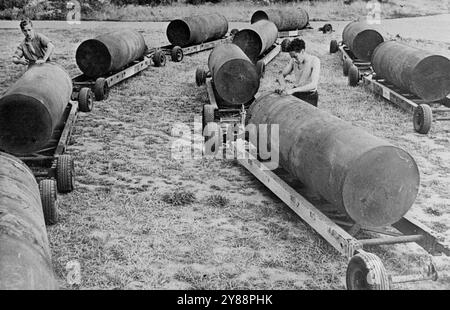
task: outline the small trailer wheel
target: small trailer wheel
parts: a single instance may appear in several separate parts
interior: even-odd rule
[[[330,50],[329,50],[331,54],[335,53],[339,50],[338,47],[338,42],[336,40],[332,40],[330,43]]]
[[[179,46],[175,46],[171,51],[171,57],[172,61],[177,62],[181,62],[183,60],[184,56],[184,54],[182,48]]]
[[[359,253],[352,257],[348,265],[346,273],[346,285],[348,290],[390,290],[390,285],[389,278],[386,270],[380,258],[374,254],[363,251],[360,251]]]
[[[200,86],[206,83],[207,74],[205,70],[201,68],[197,68],[195,76],[196,80],[197,87],[198,86]]]
[[[233,36],[239,32],[239,30],[235,28],[233,28],[230,32],[230,36]]]
[[[95,83],[94,90],[95,98],[97,101],[101,101],[107,99],[109,95],[109,87],[107,82],[105,78],[98,78]]]
[[[256,64],[256,67],[258,75],[260,78],[260,79],[264,77],[265,69],[265,64],[263,60],[259,60]]]
[[[83,89],[82,87],[78,95],[79,109],[82,112],[88,113],[86,112],[91,112],[94,104],[94,95],[90,88],[84,87]]]
[[[350,65],[348,73],[348,81],[349,85],[354,87],[357,86],[360,79],[360,75],[359,70],[353,63],[352,65]]]
[[[349,68],[350,68],[352,64],[351,60],[347,58],[343,62],[343,74],[344,76],[348,76],[349,72]]]
[[[432,123],[432,111],[429,105],[425,104],[420,104],[414,109],[413,118],[413,123],[415,131],[421,134],[427,134],[429,131],[431,127]]]
[[[287,39],[287,38],[283,40],[280,45],[281,45],[281,51],[283,52],[287,52],[289,46],[291,41],[289,40],[291,39]]]
[[[74,162],[72,156],[68,155],[62,155],[57,158],[56,176],[57,174],[57,184],[58,192],[65,193],[73,191],[74,187],[75,179],[74,166]]]
[[[155,67],[158,67],[165,66],[166,62],[166,57],[165,53],[161,50],[157,50],[154,54],[153,56],[153,60]]]
[[[47,180],[42,180],[39,184],[39,188],[41,199],[44,217],[46,225],[53,225],[57,223],[59,218],[58,209],[57,199],[56,184],[55,180],[45,179]]]

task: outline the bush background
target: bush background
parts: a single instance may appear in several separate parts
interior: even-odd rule
[[[293,7],[304,7],[310,14],[311,20],[347,20],[367,14],[368,9],[367,4],[368,0],[0,0],[0,19],[17,20],[27,17],[33,20],[65,20],[68,12],[67,6],[68,2],[78,2],[81,8],[82,20],[148,21],[169,21],[175,17],[220,12],[230,21],[247,21],[249,15],[256,9],[271,6],[287,5]],[[382,3],[382,18],[408,17],[448,13],[448,8],[446,1],[436,0],[376,0]]]

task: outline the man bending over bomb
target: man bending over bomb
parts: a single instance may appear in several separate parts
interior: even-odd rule
[[[291,58],[289,62],[282,72],[277,80],[280,84],[280,88],[276,89],[275,91],[280,94],[292,95],[317,107],[318,101],[318,94],[317,89],[320,73],[320,61],[318,57],[305,53],[305,43],[302,39],[296,38],[289,45],[287,49]],[[294,74],[294,88],[287,89],[286,77],[292,73]]]
[[[29,19],[25,19],[20,22],[20,27],[25,38],[18,46],[13,57],[13,63],[16,64],[28,65],[29,67],[34,64],[40,64],[49,61],[52,54],[54,50],[54,46],[47,37],[41,34],[34,31],[32,23]]]

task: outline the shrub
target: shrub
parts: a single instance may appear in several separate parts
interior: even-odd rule
[[[30,0],[2,0],[0,3],[0,10],[4,10],[13,9],[15,8],[20,9],[22,8],[30,2]]]

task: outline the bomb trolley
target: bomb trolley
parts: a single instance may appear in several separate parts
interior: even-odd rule
[[[343,215],[332,209],[327,210],[322,208],[320,210],[305,198],[296,190],[295,181],[284,169],[280,168],[272,171],[268,166],[256,156],[256,148],[247,141],[240,141],[239,145],[245,145],[244,149],[235,154],[239,163],[243,166],[288,206],[342,255],[346,257],[349,261],[346,272],[346,289],[357,290],[363,289],[370,290],[389,290],[394,284],[430,280],[436,281],[438,277],[437,263],[430,257],[439,255],[450,256],[450,246],[441,242],[427,227],[406,215],[399,221],[390,227],[382,228],[365,228],[356,224]],[[377,245],[389,245],[402,243],[416,243],[429,253],[430,259],[423,272],[406,275],[390,275],[377,255],[366,251],[365,247]],[[357,239],[356,235],[363,231],[365,236],[371,236],[366,239]],[[443,272],[439,273],[443,277]]]
[[[371,70],[371,63],[357,58],[347,46],[342,42],[338,42],[335,40],[330,41],[330,48],[329,50],[331,54],[333,54],[339,51],[341,52],[341,57],[343,69],[343,75],[348,77],[350,68],[354,64],[360,72],[365,72]],[[349,78],[349,82],[354,82],[352,81]]]
[[[81,92],[84,87],[92,90],[95,96],[95,100],[100,101],[107,99],[109,94],[109,89],[120,82],[129,78],[148,68],[151,65],[152,61],[155,67],[160,67],[166,65],[166,54],[160,49],[150,49],[145,56],[138,60],[134,61],[120,71],[107,76],[100,77],[96,79],[90,78],[83,74],[77,76],[72,79],[74,87],[73,86],[72,100],[79,100],[80,96],[85,96]]]
[[[242,118],[244,114],[244,120],[245,118],[246,109],[251,105],[252,101],[244,104],[239,108],[221,107],[217,102],[216,94],[214,90],[213,82],[209,72],[207,72],[201,68],[196,69],[196,82],[197,86],[206,85],[208,96],[210,103],[203,105],[202,116],[202,130],[204,134],[204,129],[209,122],[218,123],[224,131],[221,132],[226,132],[228,125],[242,124]],[[258,73],[261,79],[264,75],[266,65],[270,63],[281,51],[281,47],[279,44],[275,44],[265,52],[256,63]]]
[[[158,48],[161,50],[167,55],[170,56],[171,60],[175,62],[181,62],[184,58],[185,55],[189,55],[193,54],[212,49],[217,46],[223,44],[231,42],[233,36],[239,31],[236,29],[232,29],[230,33],[227,37],[220,39],[207,42],[195,45],[183,47],[172,45],[167,45]]]
[[[67,106],[60,121],[54,130],[51,138],[43,149],[31,154],[17,157],[23,161],[32,171],[39,183],[39,187],[45,221],[47,225],[52,225],[58,223],[58,209],[57,192],[62,193],[67,193],[73,191],[75,180],[74,161],[72,156],[64,154],[69,143],[71,136],[79,111],[86,112],[90,112],[93,105],[92,95],[91,93],[88,107],[75,101],[70,101]]]
[[[413,126],[415,131],[421,134],[427,134],[431,128],[433,120],[438,121],[450,121],[450,98],[448,97],[436,102],[428,102],[407,91],[404,91],[383,79],[377,78],[376,73],[370,70],[361,72],[356,66],[350,66],[348,78],[350,86],[356,86],[361,80],[364,87],[379,96],[396,105],[405,111],[413,113]],[[433,118],[433,114],[438,114],[438,117]]]

